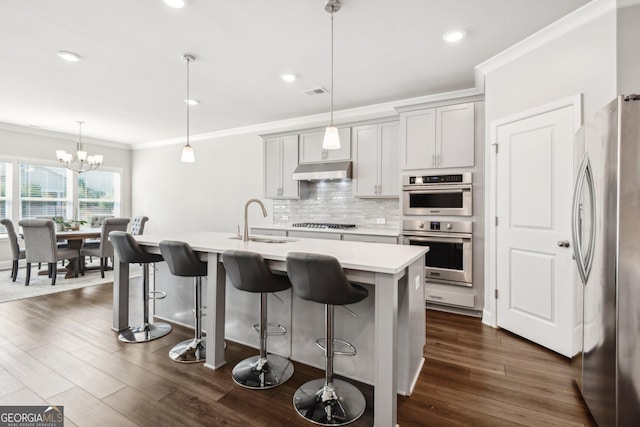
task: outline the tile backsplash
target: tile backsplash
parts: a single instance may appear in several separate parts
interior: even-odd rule
[[[307,222],[332,223],[350,223],[362,227],[370,227],[399,229],[400,215],[398,198],[390,199],[361,199],[353,196],[352,181],[309,182],[308,197],[300,200],[273,200],[273,225],[289,225],[294,223]],[[382,225],[377,223],[377,218],[384,218],[386,223]]]

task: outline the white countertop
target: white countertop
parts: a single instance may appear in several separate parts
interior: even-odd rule
[[[150,246],[158,246],[161,240],[176,240],[188,242],[195,251],[220,253],[227,249],[244,250],[260,253],[265,259],[284,261],[288,252],[303,252],[324,254],[333,256],[338,259],[343,268],[383,273],[395,274],[400,272],[428,251],[428,248],[422,246],[398,245],[317,239],[291,238],[276,238],[288,241],[284,243],[264,243],[231,239],[237,236],[229,233],[207,232],[190,232],[142,235],[135,237],[140,244]]]
[[[268,229],[273,230],[294,231],[317,232],[322,233],[345,234],[375,235],[396,237],[400,235],[400,230],[393,228],[360,227],[344,229],[315,228],[309,227],[294,227],[290,225],[266,225],[262,226],[252,226],[251,229]]]

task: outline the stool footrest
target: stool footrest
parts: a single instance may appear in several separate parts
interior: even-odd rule
[[[267,336],[278,336],[285,335],[287,331],[287,329],[282,325],[275,323],[269,323],[267,326]],[[254,324],[252,328],[257,332],[259,333],[260,329],[260,324],[258,323],[259,324]],[[269,327],[273,327],[277,329],[269,331]]]
[[[149,295],[149,299],[154,299],[152,300],[159,299],[163,299],[167,297],[167,293],[162,291],[150,291],[148,295]]]
[[[344,340],[334,338],[333,341],[334,345],[337,343],[345,346],[348,350],[334,350],[334,355],[340,355],[355,356],[357,353],[355,346],[348,342]],[[326,338],[321,338],[316,340],[316,345],[326,351]]]

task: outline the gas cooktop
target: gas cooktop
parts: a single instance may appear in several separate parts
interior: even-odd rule
[[[313,228],[341,229],[355,228],[357,226],[354,224],[349,224],[327,223],[295,223],[291,225],[294,227]]]

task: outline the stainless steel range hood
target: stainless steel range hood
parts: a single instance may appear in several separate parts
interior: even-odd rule
[[[352,161],[341,161],[339,162],[318,163],[306,164],[301,164],[293,171],[293,180],[310,181],[317,181],[341,179],[352,179]]]

